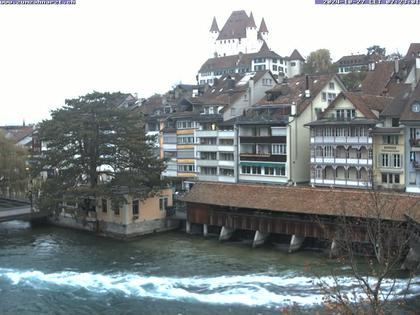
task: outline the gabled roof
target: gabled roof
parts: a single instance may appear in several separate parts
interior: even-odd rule
[[[306,82],[306,75],[302,75],[291,78],[285,83],[279,84],[272,89],[267,91],[265,97],[260,100],[257,104],[262,105],[274,104],[281,105],[291,105],[293,104],[297,106],[297,113],[300,114],[309,106],[311,102],[331,80],[335,80],[344,88],[342,82],[336,74],[324,74],[320,75],[308,75],[308,79],[310,94],[309,98],[305,98]],[[277,97],[273,100],[269,100],[269,93],[276,93]]]
[[[245,38],[246,36],[246,28],[253,22],[255,26],[251,12],[252,22],[244,10],[239,11],[233,11],[230,16],[221,30],[217,39],[218,40]]]
[[[291,60],[298,60],[305,61],[305,60],[302,56],[297,49],[294,49],[292,53],[289,58]]]
[[[265,22],[264,18],[263,17],[259,28],[259,33],[268,33],[268,29]]]
[[[411,43],[404,59],[410,59],[418,57],[420,57],[420,43]]]
[[[210,30],[210,32],[219,32],[219,30],[216,20],[216,19],[214,16]]]
[[[334,109],[341,99],[348,99],[352,103],[355,108],[363,114],[363,118],[368,120],[373,123],[379,118],[373,111],[380,113],[388,106],[393,102],[394,98],[390,97],[371,95],[355,92],[341,92],[334,100],[326,109],[319,120],[314,122],[313,125],[319,124],[319,122],[325,120],[326,116],[330,110]],[[362,122],[361,117],[357,117],[354,121]]]
[[[31,137],[34,131],[34,127],[32,126],[0,126],[0,131],[3,131],[6,137],[7,138],[12,140],[16,143],[18,143],[27,137]]]

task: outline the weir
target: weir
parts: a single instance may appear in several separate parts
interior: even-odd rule
[[[291,242],[290,240],[289,253],[290,253],[298,251],[301,247],[305,239],[306,238],[302,236],[292,235]]]
[[[270,234],[268,233],[263,233],[258,230],[255,233],[255,234],[252,246],[254,248],[264,244],[268,238]]]
[[[219,240],[220,241],[222,241],[229,240],[232,236],[234,232],[234,229],[229,228],[225,226],[223,226],[220,233]]]

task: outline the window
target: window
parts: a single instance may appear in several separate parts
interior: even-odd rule
[[[325,102],[327,98],[327,93],[326,92],[322,92],[322,101]]]
[[[195,165],[187,164],[180,164],[182,165],[178,165],[178,172],[194,172],[195,170]]]
[[[384,135],[383,138],[383,144],[390,145],[398,145],[398,140],[399,136],[395,135]]]
[[[279,167],[264,167],[264,175],[273,176],[285,176],[285,167],[283,166]]]
[[[275,173],[274,167],[264,167],[264,174],[267,175],[274,175]]]
[[[401,162],[400,155],[398,154],[393,154],[392,157],[393,163],[393,167],[396,168],[400,168],[401,166]]]
[[[335,89],[335,85],[334,82],[329,82],[329,89],[335,90],[333,89]]]
[[[112,206],[113,210],[115,215],[119,215],[120,213],[119,204],[115,203],[113,203]]]
[[[277,59],[272,59],[273,64],[274,63],[277,63]]]
[[[232,139],[220,139],[219,142],[220,145],[232,145],[234,144],[234,140]]]
[[[132,205],[132,212],[134,217],[138,217],[139,213],[139,200],[133,200]]]
[[[105,213],[107,212],[107,201],[106,199],[102,199],[102,212]]]
[[[248,100],[248,95],[246,92],[243,96],[243,100],[246,101]]]
[[[392,127],[399,127],[399,118],[392,118]]]
[[[194,142],[194,137],[192,136],[178,136],[177,139],[178,140],[178,144],[193,144]]]
[[[356,113],[355,109],[346,109],[348,110],[342,109],[338,109],[337,111],[336,109],[336,114],[337,120],[347,120],[354,119],[356,115]]]
[[[217,175],[217,167],[201,167],[200,170],[200,174],[205,175]]]
[[[220,168],[220,175],[223,176],[228,176],[233,177],[234,175],[234,170],[232,169]]]
[[[168,197],[162,197],[160,198],[159,199],[159,207],[160,211],[165,211],[168,207]]]
[[[200,138],[200,144],[207,145],[216,145],[217,143],[217,138],[211,137],[204,137]]]
[[[189,121],[177,121],[177,129],[187,129],[192,128],[194,127],[193,122]]]
[[[381,166],[384,167],[388,167],[389,165],[389,161],[388,154],[381,154]]]
[[[257,166],[242,166],[241,168],[241,172],[242,174],[246,174],[261,175],[261,167]]]
[[[201,152],[201,154],[200,158],[203,160],[217,160],[217,153],[215,152]]]
[[[286,144],[272,144],[272,154],[275,155],[282,155],[286,154]]]
[[[273,65],[272,67],[273,71],[277,71],[278,67],[277,65]]]
[[[234,154],[232,153],[219,153],[220,159],[220,160],[229,161],[233,161],[234,159]]]
[[[389,184],[394,184],[392,183],[399,184],[400,182],[400,176],[399,174],[387,173],[382,173],[381,175],[382,183]]]

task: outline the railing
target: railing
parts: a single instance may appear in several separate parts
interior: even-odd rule
[[[335,185],[337,186],[358,187],[370,188],[372,185],[370,181],[366,181],[354,179],[343,179],[337,178],[333,179],[329,179],[311,178],[311,183],[314,184],[326,185],[331,186]]]
[[[340,164],[361,165],[372,165],[372,161],[374,161],[370,158],[348,158],[328,157],[311,157],[311,163],[317,163],[336,164]]]
[[[357,137],[343,136],[316,136],[310,138],[310,142],[313,143],[332,143],[357,144],[372,144],[372,137],[364,136]]]
[[[409,139],[410,145],[412,147],[420,147],[420,139],[412,138]]]

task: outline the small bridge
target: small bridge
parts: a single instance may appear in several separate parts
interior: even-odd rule
[[[48,216],[48,213],[39,211],[34,208],[29,200],[20,200],[0,197],[0,222],[15,220],[25,220],[29,221],[41,218]]]

